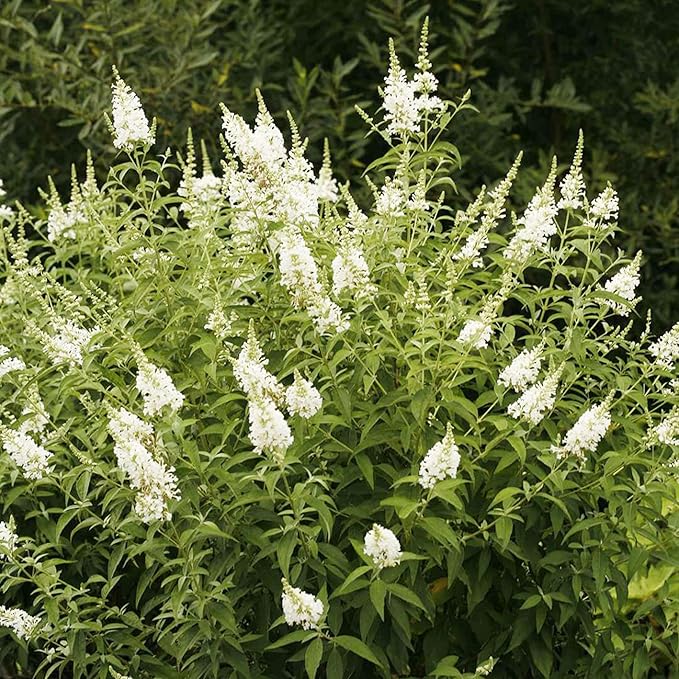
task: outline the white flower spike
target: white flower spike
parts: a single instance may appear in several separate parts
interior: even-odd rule
[[[400,563],[402,556],[401,546],[399,541],[395,534],[389,529],[374,522],[372,529],[365,534],[364,541],[364,551],[374,562],[378,569],[386,568],[395,566]]]
[[[113,69],[114,81],[112,85],[112,121],[114,137],[113,143],[116,148],[131,152],[137,144],[151,146],[154,142],[153,131],[144,112],[138,96],[122,79],[114,65]]]
[[[301,625],[304,630],[317,629],[324,613],[324,605],[317,597],[298,588],[292,587],[284,577],[283,579],[282,606],[285,619],[288,625],[292,626],[297,625]]]

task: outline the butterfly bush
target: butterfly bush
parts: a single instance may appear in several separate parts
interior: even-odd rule
[[[112,85],[112,119],[113,143],[116,148],[131,151],[138,144],[152,145],[155,136],[142,107],[139,97],[123,80],[114,65],[113,69],[114,81]]]
[[[679,446],[679,407],[675,407],[669,413],[655,428],[652,432],[660,443],[673,446]]]
[[[607,281],[604,286],[604,290],[625,300],[623,303],[613,301],[609,302],[610,306],[621,315],[627,316],[638,300],[635,298],[636,290],[640,281],[639,271],[641,262],[641,255],[639,252],[630,264],[624,267]]]
[[[287,408],[291,415],[298,415],[306,419],[314,416],[322,408],[322,398],[320,394],[310,381],[302,377],[298,371],[295,371],[294,381],[292,385],[286,389],[285,397]]]
[[[367,532],[364,538],[364,548],[366,555],[372,559],[378,569],[386,568],[396,566],[401,562],[402,556],[401,545],[394,533],[389,529],[375,523],[370,531]]]
[[[40,618],[36,616],[32,616],[22,609],[16,608],[8,608],[0,604],[0,627],[5,627],[11,629],[19,639],[27,640],[36,632],[41,622]]]
[[[290,626],[299,625],[306,630],[318,628],[320,622],[324,612],[324,605],[318,598],[311,594],[300,589],[292,586],[283,578],[282,607],[285,620]]]
[[[432,489],[436,483],[447,478],[456,478],[460,460],[459,450],[455,442],[453,432],[449,424],[445,435],[442,440],[438,442],[429,450],[420,464],[419,473],[419,484],[426,489]]]
[[[14,371],[26,370],[26,365],[20,358],[14,357],[7,357],[11,350],[3,345],[0,345],[0,358],[2,359],[0,362],[0,378]]]
[[[28,434],[21,431],[4,428],[0,430],[0,440],[6,452],[16,465],[20,468],[27,479],[35,480],[40,479],[50,471],[49,461],[52,455],[46,448],[38,443]]]
[[[19,538],[14,529],[15,529],[13,520],[10,516],[9,522],[0,521],[0,551],[0,559],[9,559],[15,550]]]
[[[506,387],[510,387],[520,393],[526,390],[526,388],[534,383],[541,369],[543,347],[539,346],[531,350],[525,349],[507,366],[501,371],[498,377],[498,382]]]
[[[169,374],[161,368],[152,364],[142,357],[140,363],[136,379],[136,385],[143,398],[144,404],[143,409],[145,415],[157,415],[166,405],[172,412],[181,409],[184,397],[175,387]]]
[[[676,362],[679,357],[679,321],[671,329],[666,332],[657,340],[650,345],[649,350],[655,359],[655,363],[659,366],[673,371]]]
[[[525,420],[533,425],[539,424],[545,416],[555,405],[559,383],[563,370],[563,365],[547,375],[544,379],[522,392],[519,398],[509,405],[507,411],[513,418]]]
[[[462,197],[453,190],[468,140],[455,140],[455,117],[473,114],[471,92],[449,102],[437,96],[438,77],[448,77],[429,55],[426,21],[413,67],[391,47],[379,104],[358,110],[380,158],[338,183],[327,144],[312,155],[294,120],[274,121],[260,92],[254,121],[222,108],[220,136],[175,150],[159,148],[147,92],[135,93],[114,69],[110,121],[113,149],[82,167],[74,169],[70,197],[59,196],[50,180],[35,215],[20,204],[0,206],[3,266],[0,275],[0,495],[0,669],[23,676],[246,678],[250,677],[541,676],[662,676],[672,669],[677,649],[676,586],[679,420],[679,326],[658,329],[637,293],[644,253],[626,254],[616,248],[616,235],[626,224],[613,186],[587,186],[590,160],[580,132],[570,166],[547,162],[540,177],[520,173],[521,157],[473,195]]]
[[[129,479],[131,488],[137,491],[134,510],[145,524],[154,521],[171,519],[171,513],[168,508],[169,501],[180,498],[177,486],[177,480],[172,467],[168,468],[161,460],[155,458],[151,449],[154,445],[153,436],[153,427],[125,409],[112,410],[109,416],[108,430],[115,442],[114,451],[118,465]]]
[[[605,403],[593,406],[580,416],[573,426],[567,433],[564,439],[562,449],[557,449],[559,455],[573,455],[581,457],[588,452],[594,452],[611,425],[611,415]]]

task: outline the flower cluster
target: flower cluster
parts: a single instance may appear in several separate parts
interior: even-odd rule
[[[3,181],[4,180],[0,179],[0,221],[12,219],[14,212],[11,207],[2,203],[2,199],[6,196],[6,192],[3,187]]]
[[[19,639],[26,640],[30,639],[41,625],[41,621],[40,617],[30,615],[24,610],[17,608],[9,608],[0,604],[0,627],[6,627],[12,629]]]
[[[144,402],[143,412],[147,416],[155,416],[167,405],[171,412],[175,412],[181,408],[184,400],[183,394],[177,390],[170,376],[165,370],[154,365],[142,358],[139,362],[136,386],[142,395]]]
[[[282,134],[274,122],[258,92],[259,111],[253,129],[248,125],[243,118],[223,107],[223,128],[226,141],[241,167],[233,162],[225,168],[224,180],[226,193],[232,206],[237,211],[231,226],[234,236],[244,249],[256,248],[263,234],[262,227],[270,222],[283,223],[298,229],[307,226],[315,227],[318,223],[319,190],[312,167],[304,157],[304,147],[293,125],[293,147],[288,153]],[[325,197],[332,182],[328,166],[325,171],[321,191]]]
[[[248,398],[249,421],[250,425],[249,436],[257,453],[268,452],[280,460],[293,441],[292,432],[283,414],[278,407],[284,397],[283,387],[278,381],[266,368],[268,360],[264,355],[258,342],[251,322],[248,333],[248,337],[233,365],[234,377]]]
[[[607,402],[593,406],[583,413],[566,435],[561,446],[554,449],[561,458],[569,454],[583,459],[586,452],[594,452],[610,427],[611,417]]]
[[[319,334],[323,335],[338,334],[344,332],[349,326],[349,322],[338,305],[326,295],[318,295],[313,298],[307,306],[307,310]]]
[[[232,334],[234,322],[237,320],[237,315],[233,312],[227,316],[221,306],[215,306],[208,316],[204,328],[214,333],[217,338],[223,341]]]
[[[375,189],[375,212],[382,217],[386,217],[395,218],[404,216],[407,199],[405,186],[400,178],[386,176],[383,184],[379,192]]]
[[[641,253],[639,252],[630,264],[624,267],[606,282],[603,289],[607,292],[620,297],[627,302],[608,301],[609,306],[613,308],[615,312],[626,317],[639,299],[636,296],[636,290],[640,281],[639,271],[641,262]]]
[[[583,206],[585,199],[585,184],[582,173],[582,167],[584,140],[583,131],[580,129],[577,144],[573,160],[568,172],[562,180],[560,184],[560,189],[561,197],[558,203],[558,209],[576,210]]]
[[[550,172],[543,186],[536,193],[530,201],[522,217],[517,220],[518,227],[513,237],[503,252],[504,256],[510,260],[525,261],[534,251],[545,248],[550,237],[557,232],[557,224],[555,219],[558,209],[554,199],[554,190],[557,169],[555,160]]]
[[[86,228],[88,223],[88,208],[93,205],[92,199],[100,196],[91,155],[88,151],[86,177],[84,182],[78,184],[77,177],[74,172],[72,179],[71,197],[69,203],[63,204],[54,184],[50,178],[49,183],[50,190],[47,200],[49,211],[47,222],[47,237],[50,242],[57,242],[62,239],[68,239],[72,240],[76,238],[79,230]]]
[[[508,408],[508,414],[516,419],[520,419],[530,423],[535,426],[542,420],[547,412],[552,409],[556,400],[556,393],[563,368],[562,366],[554,370],[541,381],[535,384],[528,389],[514,402]]]
[[[177,191],[178,195],[184,199],[179,208],[187,216],[189,228],[205,228],[210,226],[217,217],[224,203],[222,191],[224,184],[222,179],[214,175],[206,153],[203,146],[203,158],[204,164],[202,177],[198,177],[196,171],[196,159],[192,136],[190,131],[187,146],[187,156],[183,172],[183,176]]]
[[[543,347],[541,345],[531,350],[525,349],[507,366],[502,370],[497,381],[507,387],[510,387],[518,392],[523,392],[526,388],[534,383],[539,373],[542,362],[542,355]]]
[[[168,520],[172,517],[168,507],[170,500],[180,498],[174,468],[155,458],[150,448],[155,447],[153,440],[153,427],[122,407],[117,410],[110,408],[108,430],[114,440],[114,452],[119,466],[130,480],[130,486],[137,491],[135,501],[135,513],[146,523],[158,520]]]
[[[476,667],[475,672],[475,676],[479,677],[483,677],[490,676],[497,662],[491,655],[488,659]]]
[[[282,285],[288,290],[294,306],[306,309],[320,335],[344,332],[348,326],[348,321],[344,317],[340,307],[328,297],[319,279],[317,265],[309,248],[300,232],[293,228],[286,228],[277,234],[276,242],[278,253]]]
[[[199,177],[191,177],[183,179],[178,189],[178,195],[184,199],[180,206],[188,220],[189,228],[204,228],[210,225],[218,215],[223,202],[222,191],[222,180],[210,171]]]
[[[262,396],[248,399],[248,411],[250,428],[249,433],[255,452],[260,453],[264,452],[271,453],[274,458],[278,460],[282,459],[286,451],[294,441],[292,433],[283,413],[271,399]]]
[[[18,427],[18,431],[25,434],[42,434],[49,423],[50,419],[48,412],[35,384],[30,384],[27,389],[27,401],[21,412],[22,420]]]
[[[285,396],[288,411],[292,415],[298,415],[307,419],[319,412],[322,406],[322,398],[319,392],[310,381],[302,377],[300,373],[296,370],[294,376],[294,381],[292,385],[286,389]]]
[[[14,519],[10,518],[9,522],[0,521],[0,560],[9,558],[16,548],[17,543],[19,538],[15,531]]]
[[[124,675],[119,673],[111,667],[109,665],[109,671],[114,679],[131,679],[133,678],[128,675]]]
[[[419,468],[419,483],[423,489],[432,489],[437,482],[449,478],[456,478],[460,460],[459,450],[454,438],[452,427],[448,424],[445,436],[430,449],[422,461]]]
[[[619,209],[619,200],[616,192],[609,183],[606,188],[593,200],[589,211],[589,215],[592,225],[604,226],[604,223],[617,220]]]
[[[240,388],[248,397],[266,397],[278,403],[282,398],[284,391],[282,386],[275,377],[266,368],[269,362],[262,350],[255,334],[253,322],[249,324],[248,336],[241,349],[238,356],[233,362],[233,370],[234,376]]]
[[[305,630],[314,629],[318,629],[319,625],[324,613],[324,605],[317,597],[298,588],[291,586],[285,578],[283,578],[282,606],[285,619],[287,624],[291,626],[296,625],[301,625]]]
[[[295,229],[285,229],[278,234],[276,241],[278,252],[281,276],[281,283],[290,293],[293,304],[299,308],[303,308],[309,300],[320,293],[320,284],[318,278],[318,268],[310,249],[299,231]]]
[[[370,272],[363,251],[357,244],[345,239],[332,262],[333,278],[333,294],[338,295],[345,290],[356,295],[369,295],[376,289],[370,280]]]
[[[155,273],[158,262],[165,263],[172,261],[172,255],[167,252],[154,248],[143,246],[131,250],[130,256],[135,263],[140,264],[146,264],[152,266]]]
[[[235,159],[225,166],[224,182],[225,192],[234,211],[231,225],[233,248],[238,252],[256,252],[267,239],[278,256],[282,284],[288,291],[296,308],[306,309],[320,334],[342,333],[348,326],[340,308],[328,295],[320,279],[317,265],[303,235],[303,229],[315,229],[319,222],[319,201],[335,197],[337,188],[333,182],[327,153],[322,170],[322,184],[315,177],[313,169],[304,156],[304,146],[292,121],[293,141],[290,152],[286,148],[283,136],[275,124],[258,91],[259,111],[253,129],[241,117],[223,108],[223,128],[225,137]],[[271,223],[286,225],[273,235],[268,231]]]
[[[472,227],[480,216],[479,227],[468,236],[460,250],[454,253],[453,260],[471,263],[473,267],[478,268],[483,265],[482,253],[489,244],[489,234],[505,215],[505,203],[513,182],[517,175],[522,156],[520,153],[504,178],[486,197],[485,186],[480,192],[475,201],[470,204],[466,211],[459,211],[455,221],[456,227]]]
[[[660,366],[669,370],[673,368],[675,362],[679,357],[679,321],[674,326],[649,347],[649,351],[655,358],[655,363]]]
[[[280,460],[294,440],[289,426],[281,409],[285,405],[290,414],[310,418],[318,412],[322,405],[322,399],[317,389],[296,370],[293,384],[286,389],[266,368],[268,362],[257,340],[252,322],[249,327],[248,338],[244,343],[238,356],[233,362],[234,377],[248,399],[249,419],[250,427],[249,436],[257,453],[271,453],[275,459]]]
[[[652,433],[659,442],[671,446],[679,446],[679,406],[675,406],[662,420],[653,430]]]
[[[0,345],[0,368],[0,379],[12,371],[22,370],[26,370],[26,365],[21,359],[14,357],[5,358],[10,352],[9,348],[3,345]]]
[[[319,172],[316,185],[318,200],[324,202],[328,202],[335,203],[338,199],[338,187],[337,182],[332,173],[329,146],[327,137],[324,143],[323,163]]]
[[[116,148],[131,152],[137,144],[150,145],[154,144],[154,134],[147,119],[138,96],[121,78],[116,68],[113,66],[114,81],[112,85],[112,109],[113,143]]]
[[[142,442],[149,440],[153,437],[153,427],[148,423],[143,421],[137,416],[123,408],[115,410],[111,409],[109,413],[108,431],[116,442],[125,442],[131,440]]]
[[[81,224],[86,222],[86,215],[80,210],[78,206],[70,204],[66,206],[59,204],[51,209],[48,216],[47,227],[48,240],[54,242],[60,239],[65,238],[72,240],[76,238],[77,227]]]
[[[48,463],[52,454],[41,445],[35,442],[33,438],[26,433],[4,427],[0,431],[0,437],[5,449],[17,466],[21,468],[27,479],[36,480],[41,478],[51,471]]]
[[[468,319],[458,335],[457,341],[464,345],[472,347],[476,349],[481,349],[487,347],[492,336],[492,325],[490,321],[481,317],[480,319]]]
[[[400,542],[394,533],[390,530],[374,522],[371,530],[367,532],[364,538],[364,550],[367,556],[373,560],[377,568],[381,569],[396,566],[401,562],[402,554]]]
[[[396,55],[393,39],[389,43],[389,67],[383,90],[383,105],[385,112],[384,118],[387,124],[387,132],[391,135],[407,136],[419,132],[420,124],[423,114],[442,110],[444,105],[440,98],[432,94],[438,89],[438,81],[431,71],[431,63],[428,57],[428,28],[426,20],[422,30],[419,58],[417,64],[418,71],[412,80],[409,80]]]
[[[85,349],[95,334],[99,333],[99,328],[95,327],[89,330],[82,327],[73,320],[55,316],[50,323],[50,333],[34,328],[34,332],[42,342],[43,349],[52,362],[56,365],[64,363],[73,366],[83,365]]]
[[[471,233],[467,238],[461,249],[454,254],[453,258],[457,260],[470,262],[474,268],[479,268],[483,266],[483,259],[480,255],[487,246],[489,242],[488,234],[481,227]]]

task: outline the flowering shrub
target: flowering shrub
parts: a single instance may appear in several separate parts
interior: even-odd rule
[[[464,209],[457,207],[452,178],[460,153],[440,136],[467,103],[441,100],[428,58],[426,22],[415,75],[410,77],[392,49],[380,115],[360,114],[387,150],[365,177],[374,194],[373,206],[361,206],[333,179],[329,151],[318,172],[311,166],[293,120],[289,146],[261,100],[254,126],[224,108],[221,168],[203,154],[200,166],[190,136],[183,156],[153,152],[154,128],[135,93],[115,74],[110,125],[121,152],[103,185],[97,185],[91,163],[66,203],[51,189],[47,221],[33,219],[20,205],[3,207],[5,279],[1,290],[2,458],[0,660],[12,675],[99,677],[489,676],[600,676],[606,670],[637,677],[672,665],[677,656],[676,577],[679,324],[660,338],[624,318],[634,310],[640,260],[613,250],[618,200],[612,187],[589,198],[582,178],[583,138],[570,168],[559,182],[557,162],[520,217],[504,210],[520,162]],[[647,598],[639,594],[660,569],[665,577]]]

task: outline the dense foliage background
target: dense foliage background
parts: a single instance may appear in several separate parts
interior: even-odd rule
[[[371,100],[386,68],[385,34],[393,36],[402,54],[416,51],[418,26],[425,12],[431,16],[433,53],[444,93],[450,97],[470,87],[479,114],[467,113],[458,123],[455,140],[468,163],[458,189],[466,195],[502,172],[521,147],[529,166],[544,169],[552,151],[566,159],[581,126],[589,142],[586,169],[597,189],[613,178],[623,198],[621,214],[629,250],[641,248],[647,253],[643,292],[659,323],[668,326],[678,305],[679,219],[677,144],[679,137],[679,40],[679,5],[673,0],[639,0],[571,2],[564,0],[438,0],[432,4],[416,0],[329,1],[301,0],[140,0],[132,5],[124,0],[8,0],[0,5],[0,172],[12,197],[33,203],[48,173],[63,190],[70,183],[69,163],[84,159],[85,141],[96,151],[110,144],[100,113],[108,100],[110,64],[115,63],[128,75],[161,122],[161,143],[179,147],[190,125],[197,137],[216,140],[214,113],[220,100],[242,115],[254,113],[254,87],[261,87],[279,123],[290,109],[319,161],[320,137],[329,136],[339,177],[347,177],[353,163],[368,164],[379,151],[365,136],[353,104]],[[537,180],[528,174],[521,197],[528,198]]]

